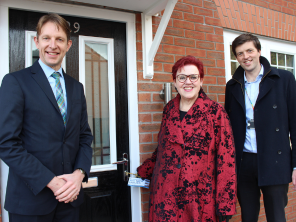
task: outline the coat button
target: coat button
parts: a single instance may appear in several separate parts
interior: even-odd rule
[[[180,169],[181,168],[181,164],[177,164],[177,168]]]
[[[279,128],[274,129],[277,131],[275,132],[279,132]]]
[[[278,154],[281,154],[282,153],[281,150],[278,150]]]
[[[276,109],[277,107],[276,103],[275,105],[274,103],[273,108]]]

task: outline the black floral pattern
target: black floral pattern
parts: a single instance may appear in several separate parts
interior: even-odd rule
[[[209,99],[201,89],[198,99],[187,113],[181,122],[179,109],[180,95],[168,103],[164,109],[161,127],[159,134],[158,148],[156,149],[151,158],[147,159],[138,169],[139,175],[144,178],[151,179],[151,188],[149,208],[149,222],[166,221],[175,222],[216,222],[218,216],[235,214],[236,200],[236,183],[235,160],[235,151],[233,137],[229,119],[223,107],[219,104]]]

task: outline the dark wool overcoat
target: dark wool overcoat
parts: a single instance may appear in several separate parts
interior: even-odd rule
[[[296,85],[295,78],[292,73],[285,70],[278,69],[271,67],[267,59],[261,56],[260,61],[264,68],[263,76],[259,86],[259,94],[254,107],[254,120],[256,133],[257,147],[258,173],[258,185],[261,186],[287,184],[291,182],[293,167],[296,167],[296,149],[291,150],[290,143],[290,137],[292,144],[296,144]],[[230,118],[233,129],[236,150],[237,166],[237,171],[239,176],[241,162],[244,160],[243,153],[246,131],[246,116],[245,101],[244,70],[240,65],[234,74],[232,79],[228,81],[226,86],[225,103],[225,108]]]
[[[149,222],[158,222],[162,221],[179,222],[213,222],[217,221],[217,216],[222,215],[235,215],[236,195],[235,149],[232,132],[229,119],[223,107],[219,104],[209,99],[203,91],[201,90],[198,98],[180,123],[180,110],[179,109],[180,95],[178,95],[165,106],[163,113],[163,117],[158,139],[158,147],[153,154],[151,158],[147,159],[138,169],[138,173],[141,177],[151,179],[151,188],[149,208]]]

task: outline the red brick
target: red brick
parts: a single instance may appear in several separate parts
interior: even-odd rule
[[[207,95],[211,100],[216,101],[217,101],[217,96],[218,95],[214,94],[207,93]]]
[[[221,52],[208,51],[207,54],[208,58],[220,59],[224,59],[224,54],[225,53]]]
[[[150,194],[151,193],[142,193],[141,196],[141,201],[144,202],[149,202]]]
[[[152,143],[154,144],[140,144],[140,152],[143,153],[154,152],[157,146],[157,143]],[[140,128],[141,130],[141,126],[140,124]]]
[[[151,94],[149,93],[138,93],[138,101],[141,102],[151,102]]]
[[[209,26],[198,24],[195,25],[195,30],[197,31],[210,33],[214,33],[214,28],[211,26]]]
[[[136,23],[136,30],[137,32],[141,32],[142,31],[142,27],[141,23]]]
[[[143,56],[142,51],[137,51],[137,60],[143,60]]]
[[[171,73],[173,65],[174,64],[163,64],[164,70],[164,72],[168,72]]]
[[[288,3],[288,8],[294,9],[295,11],[296,7],[296,4],[290,3]]]
[[[202,6],[202,0],[183,0],[184,3],[192,4],[193,5]]]
[[[242,0],[242,1],[252,4],[254,4],[254,0]]]
[[[217,11],[214,11],[214,18],[220,19],[219,18],[219,16]]]
[[[224,104],[225,100],[225,95],[218,95],[218,102],[223,102]]]
[[[224,44],[216,43],[216,50],[219,51],[224,51]]]
[[[139,127],[139,131],[140,133],[145,132],[158,132],[160,128],[160,123],[155,123],[153,124],[140,124]]]
[[[185,32],[185,37],[190,38],[201,40],[205,40],[205,33],[195,31],[191,31],[187,30]]]
[[[196,47],[195,46],[195,40],[192,39],[180,38],[175,37],[175,45],[182,46]]]
[[[203,82],[205,84],[209,84],[216,85],[217,83],[217,78],[215,77],[209,76],[205,76]]]
[[[205,8],[216,10],[217,6],[216,7],[215,3],[206,1],[203,2]]]
[[[201,15],[203,15],[213,17],[213,11],[208,9],[198,7],[194,7],[194,14]]]
[[[138,83],[138,92],[141,91],[155,91],[159,92],[162,88],[162,84],[154,83]]]
[[[225,93],[225,86],[209,86],[208,89],[209,89],[209,93]]]
[[[214,43],[210,42],[202,41],[196,41],[196,48],[209,49],[210,49],[214,50],[215,48],[215,47]]]
[[[221,24],[220,19],[213,18],[207,17],[205,17],[205,23],[211,25],[217,26],[221,26]]]
[[[164,45],[164,50],[162,50],[166,53],[174,54],[185,55],[185,48],[183,47],[171,45]]]
[[[136,48],[138,51],[142,51],[142,42],[136,42]]]
[[[217,67],[225,67],[225,61],[223,60],[217,60]]]
[[[288,8],[282,7],[282,11],[283,13],[292,14],[292,16],[294,11],[292,9]]]
[[[153,133],[153,142],[158,142],[158,133]]]
[[[147,112],[158,111],[162,111],[163,109],[163,103],[149,103],[145,104],[140,104],[138,105],[139,111],[140,112]],[[151,119],[150,120],[151,122]]]
[[[203,16],[195,15],[187,13],[184,13],[184,20],[190,21],[196,23],[203,23],[204,21]],[[183,20],[182,22],[184,22]]]
[[[224,77],[217,77],[218,86],[219,85],[226,85],[226,78]]]
[[[171,74],[166,74],[154,73],[154,75],[152,81],[155,82],[172,82],[172,78]]]
[[[190,55],[198,57],[206,57],[206,51],[204,50],[192,48],[186,48],[186,55]]]
[[[136,32],[136,41],[142,41],[142,32]]]
[[[141,23],[141,13],[137,13],[136,16],[136,22]]]
[[[162,63],[160,63],[154,62],[154,71],[162,71]]]
[[[172,62],[170,63],[174,62],[174,56],[172,55],[165,54],[161,54],[157,53],[155,57],[155,60],[153,61],[164,62]]]
[[[152,153],[153,152],[149,153],[140,154],[140,163],[143,163],[146,159],[151,158],[152,154]]]
[[[153,99],[153,102],[162,102],[163,104],[164,100],[160,98],[159,93],[161,91],[157,92],[157,93],[152,95]],[[163,84],[162,87],[163,89]]]
[[[143,71],[143,63],[138,61],[137,64],[137,70],[139,71]]]
[[[183,12],[178,11],[174,10],[171,16],[171,18],[179,19],[183,19]]]
[[[163,36],[161,43],[162,44],[174,44],[174,38],[171,36],[165,36],[167,35]]]
[[[225,69],[219,68],[207,68],[207,75],[218,76],[225,76]]]
[[[202,61],[204,66],[208,66],[213,67],[215,66],[215,60],[211,59],[201,59],[201,61]]]
[[[206,35],[206,39],[207,41],[218,42],[223,43],[223,36],[217,35],[215,35],[207,33]]]
[[[178,2],[175,6],[174,10],[176,10],[188,12],[193,12],[193,6],[185,4],[179,3]]]
[[[181,36],[183,37],[184,35],[184,31],[183,29],[171,28],[166,28],[165,35]]]
[[[139,134],[139,142],[142,143],[152,142],[152,134],[150,133],[148,134]]]
[[[174,23],[174,27],[177,28],[187,29],[194,30],[194,23],[192,22],[190,22],[182,20],[176,20],[175,18]]]
[[[153,122],[161,122],[162,118],[162,113],[154,113],[153,116]]]
[[[223,28],[221,28],[215,27],[215,34],[220,35],[224,36],[223,35]]]
[[[278,11],[281,11],[281,6],[273,4],[270,3],[269,6],[270,9]]]

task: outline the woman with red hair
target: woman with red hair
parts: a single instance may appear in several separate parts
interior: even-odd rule
[[[233,137],[229,119],[223,107],[219,104],[209,99],[202,88],[204,73],[202,62],[192,56],[186,56],[177,61],[172,68],[173,81],[179,94],[165,106],[160,130],[158,137],[158,146],[152,156],[143,163],[138,169],[138,173],[142,178],[151,179],[149,210],[149,222],[160,222],[164,221],[175,222],[209,222],[228,221],[235,212],[236,202],[236,184],[235,161],[235,153]]]

